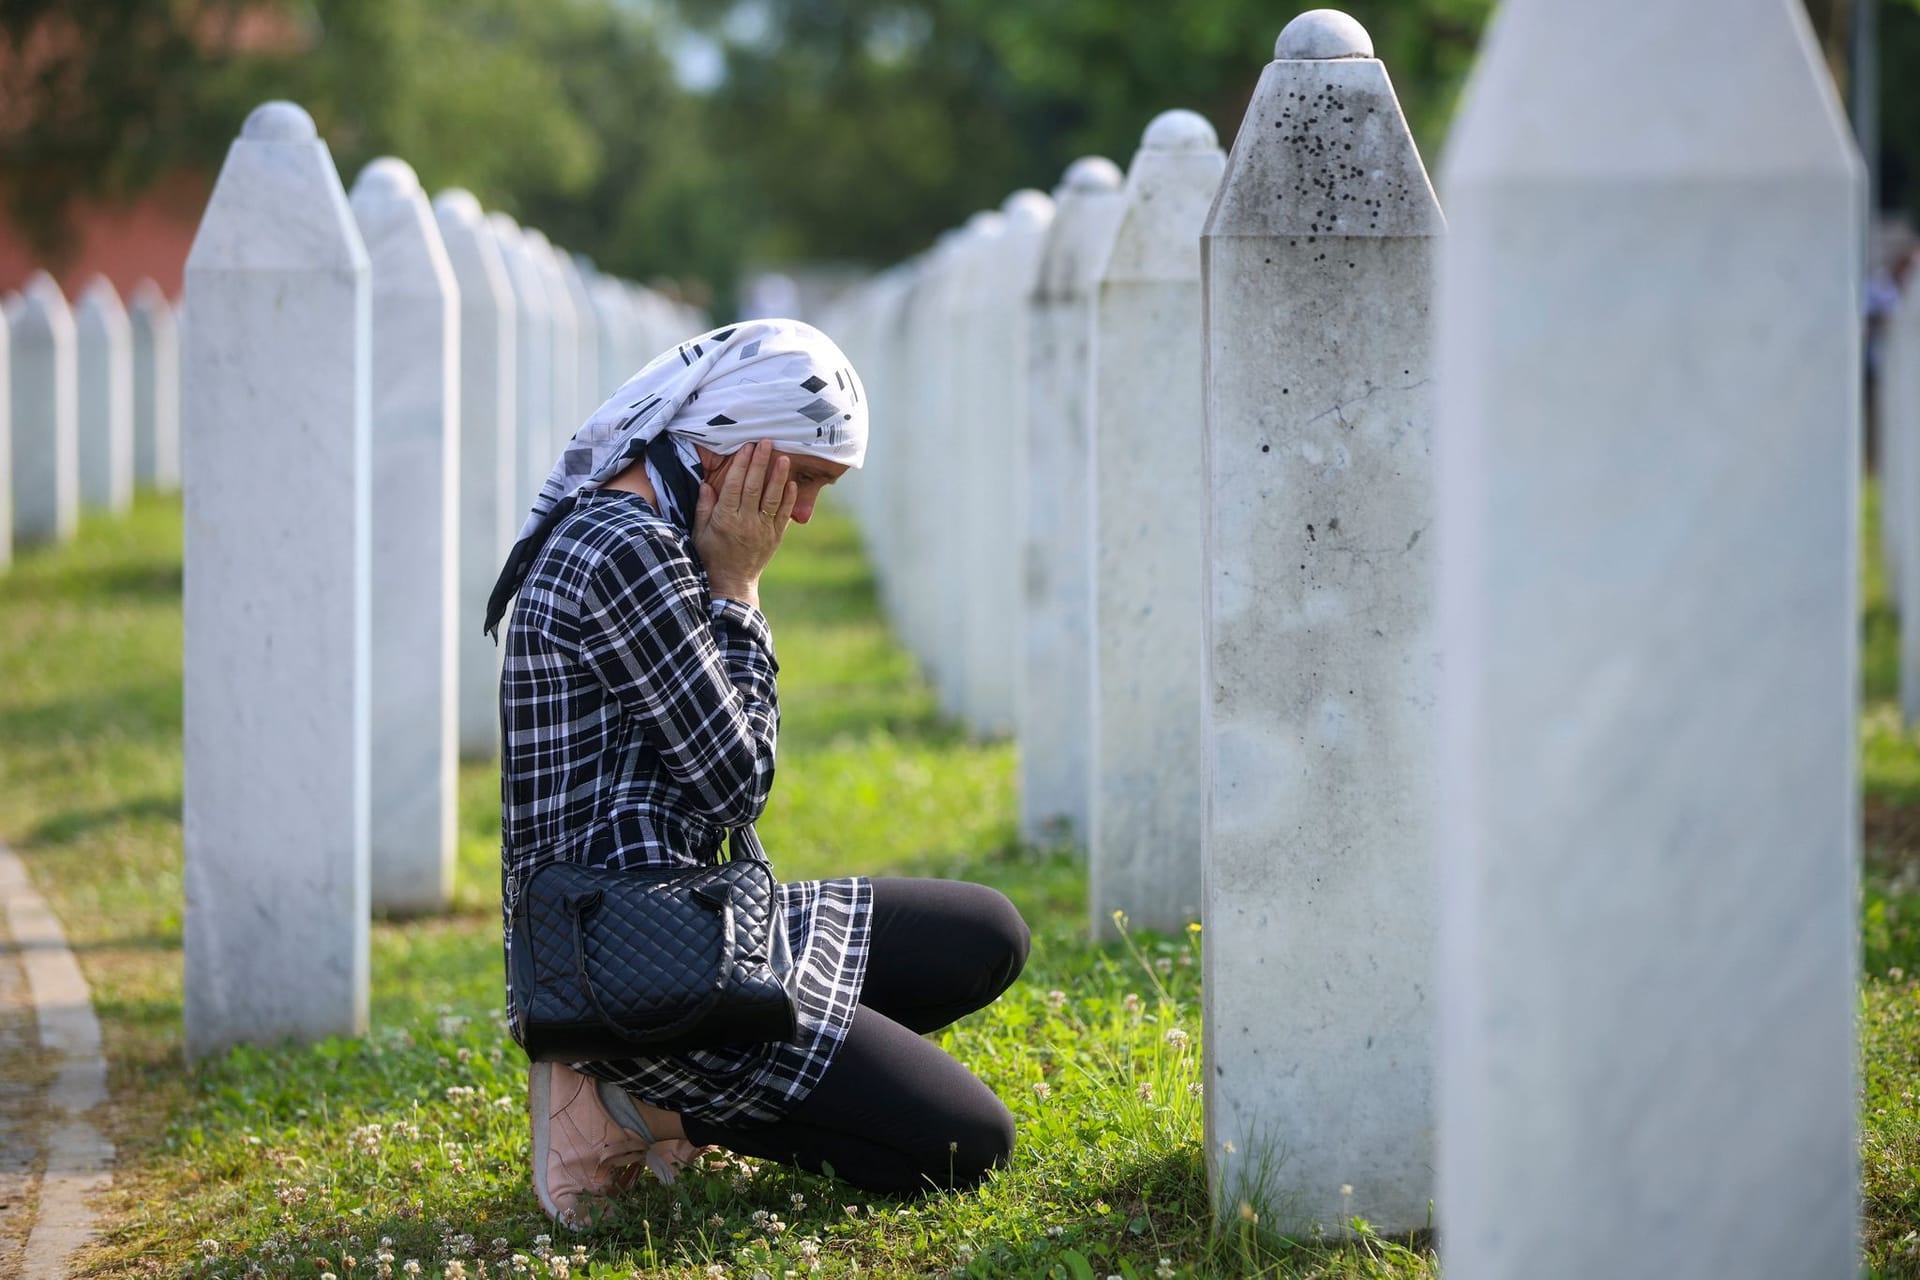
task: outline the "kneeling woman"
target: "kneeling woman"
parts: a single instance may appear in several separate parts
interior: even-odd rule
[[[660,356],[628,382],[572,438],[545,484],[489,603],[490,632],[519,593],[507,634],[503,680],[503,881],[508,904],[536,865],[555,859],[616,868],[713,863],[729,829],[747,828],[764,811],[774,778],[777,668],[768,622],[758,609],[758,580],[791,522],[806,524],[819,491],[864,459],[868,409],[856,374],[831,340],[803,323],[768,319],[714,331]],[[702,1145],[833,1173],[866,1191],[901,1194],[973,1184],[1010,1155],[1013,1119],[991,1090],[923,1035],[995,1000],[1022,970],[1030,940],[1023,920],[998,891],[959,882],[853,877],[781,885],[799,1027],[794,1039],[752,1048],[531,1067],[533,1185],[547,1214],[571,1226],[582,1198],[616,1190],[627,1168],[644,1159],[664,1176]]]

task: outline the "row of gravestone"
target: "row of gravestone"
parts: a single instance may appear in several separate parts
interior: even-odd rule
[[[1898,686],[1903,721],[1908,727],[1920,722],[1920,610],[1907,602],[1920,600],[1920,270],[1910,271],[1882,331],[1875,389],[1875,419],[1881,444],[1879,520],[1885,595],[1899,619]]]
[[[121,513],[130,505],[136,483],[165,491],[179,487],[178,356],[175,314],[163,292],[149,280],[137,287],[127,307],[106,278],[97,276],[72,307],[51,275],[37,271],[20,293],[9,294],[0,313],[0,530],[0,568],[11,562],[13,547],[65,541],[75,533],[82,508]]]
[[[195,1056],[233,1043],[354,1032],[366,1024],[368,915],[436,912],[449,906],[456,837],[454,790],[457,754],[487,757],[499,746],[498,649],[481,634],[487,596],[562,443],[635,368],[703,322],[684,306],[597,271],[457,189],[428,201],[411,167],[391,157],[369,163],[347,194],[309,115],[284,101],[256,109],[233,144],[211,195],[186,266],[181,360],[185,528],[184,780],[186,1040]]]
[[[890,613],[955,713],[977,730],[1017,732],[1025,831],[1065,824],[1086,834],[1096,928],[1113,909],[1162,928],[1203,918],[1207,1156],[1218,1206],[1290,1230],[1441,1225],[1449,1274],[1465,1276],[1844,1275],[1855,1269],[1856,546],[1861,169],[1800,7],[1775,0],[1508,0],[1495,15],[1449,142],[1443,214],[1368,35],[1343,14],[1316,10],[1287,26],[1225,157],[1202,119],[1180,111],[1153,120],[1125,177],[1097,158],[1073,165],[1052,199],[1025,191],[838,301],[830,321],[862,369],[875,407],[870,480],[853,490]]]

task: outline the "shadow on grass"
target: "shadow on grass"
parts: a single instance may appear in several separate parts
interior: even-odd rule
[[[179,821],[181,814],[181,795],[177,792],[132,797],[107,805],[61,811],[48,816],[29,830],[25,842],[28,847],[69,843],[100,829],[128,820],[153,819]]]
[[[163,602],[179,599],[183,588],[183,568],[176,555],[162,560],[121,562],[64,567],[58,575],[23,573],[8,585],[8,601],[21,604],[66,601],[95,605],[108,602]]]
[[[159,742],[177,739],[181,731],[180,680],[177,669],[142,678],[125,672],[102,673],[111,682],[79,692],[12,707],[0,706],[0,740],[24,744],[45,744],[62,740],[111,737],[134,742]]]

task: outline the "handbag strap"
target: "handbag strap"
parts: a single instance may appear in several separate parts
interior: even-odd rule
[[[598,890],[567,899],[566,905],[572,919],[577,981],[606,1030],[620,1040],[638,1045],[668,1041],[705,1017],[725,994],[727,969],[736,951],[736,929],[731,894],[723,891],[716,899],[708,900],[697,890],[694,897],[714,909],[719,918],[722,937],[706,994],[695,1005],[673,1021],[638,1034],[628,1031],[608,1013],[587,969],[584,918],[602,899]]]
[[[771,869],[771,864],[752,824],[731,829],[727,832],[727,845],[730,861],[750,860],[759,862]]]

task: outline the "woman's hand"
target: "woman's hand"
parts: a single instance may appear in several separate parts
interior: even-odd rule
[[[797,498],[798,486],[788,480],[789,458],[776,455],[771,441],[762,440],[733,456],[717,486],[710,480],[701,485],[694,522],[693,543],[707,570],[711,594],[758,606],[757,582],[783,538]]]

